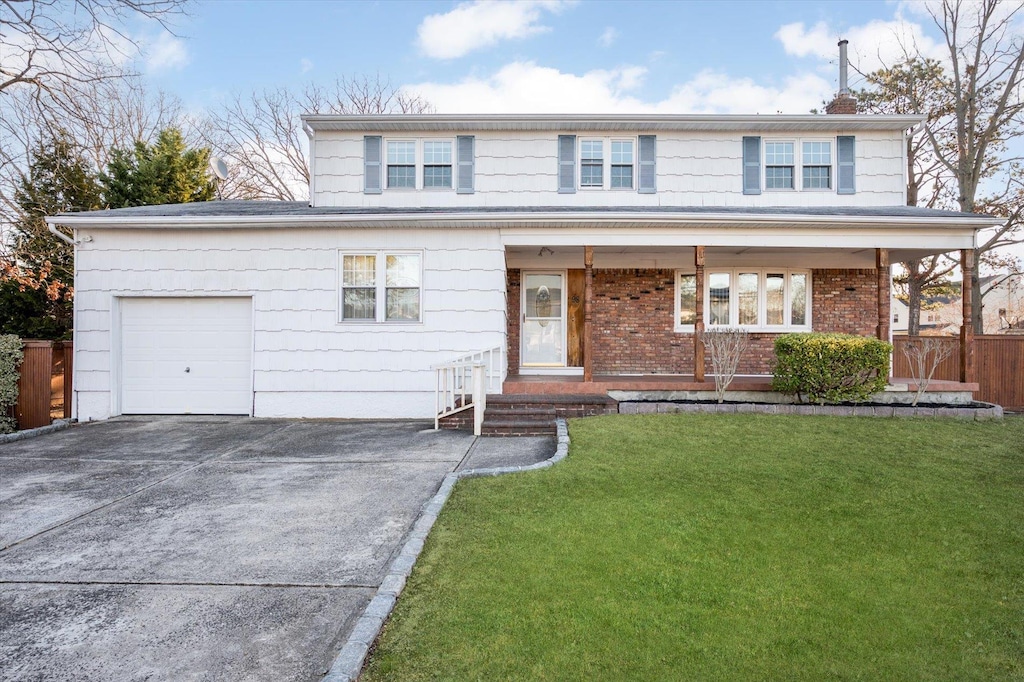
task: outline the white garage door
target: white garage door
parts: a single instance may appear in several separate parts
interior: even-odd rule
[[[251,298],[123,298],[121,302],[121,337],[122,359],[121,384],[121,412],[125,414],[250,414],[252,402],[251,373],[252,335]]]

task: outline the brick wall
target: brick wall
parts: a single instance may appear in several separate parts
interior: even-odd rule
[[[595,374],[693,374],[693,335],[674,332],[674,271],[649,269],[594,269],[593,336]],[[830,331],[873,336],[877,323],[877,284],[875,271],[868,269],[832,269],[812,271],[812,318],[814,331]],[[742,374],[770,374],[774,364],[774,340],[778,334],[754,333],[738,370]],[[520,274],[519,270],[508,270],[509,348],[508,354],[510,372],[517,372],[519,362]],[[705,371],[711,371],[709,358]]]
[[[508,269],[506,274],[507,284],[507,352],[508,370],[509,374],[518,373],[521,346],[520,341],[521,301],[521,271],[517,269]]]

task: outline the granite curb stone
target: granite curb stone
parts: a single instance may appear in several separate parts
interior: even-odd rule
[[[324,682],[353,682],[358,678],[370,648],[390,614],[423,547],[425,540],[458,479],[474,477],[491,476],[549,468],[566,457],[569,443],[567,424],[564,419],[556,419],[557,444],[555,454],[549,459],[530,465],[475,469],[452,472],[445,477],[437,493],[426,505],[415,523],[398,555],[391,565],[375,595],[364,610],[324,679]]]
[[[53,421],[50,425],[6,434],[0,434],[0,444],[18,441],[39,436],[69,428],[74,422],[70,419],[58,419]]]

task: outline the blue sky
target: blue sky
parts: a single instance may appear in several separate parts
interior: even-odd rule
[[[920,2],[827,1],[811,2],[635,2],[542,0],[522,2],[250,2],[219,0],[196,2],[190,15],[175,22],[175,36],[150,34],[145,66],[151,84],[179,96],[190,109],[212,106],[229,93],[377,73],[399,86],[427,97],[439,112],[546,111],[702,113],[804,113],[832,95],[838,85],[837,38],[851,39],[851,58],[863,68],[874,68],[884,58],[894,56],[900,40],[914,39],[927,51],[940,51],[931,22]]]

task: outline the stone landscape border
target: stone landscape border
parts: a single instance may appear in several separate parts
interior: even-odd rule
[[[741,413],[887,417],[948,417],[981,421],[1003,418],[1002,406],[990,403],[975,402],[976,407],[939,407],[923,405],[913,406],[896,404],[892,405],[817,405],[761,403],[692,403],[665,401],[621,401],[619,405],[619,414],[688,413]]]
[[[359,677],[370,648],[390,615],[412,569],[423,548],[426,538],[458,480],[464,478],[490,476],[543,469],[552,466],[567,457],[569,439],[566,420],[560,419],[556,420],[557,442],[555,454],[549,459],[530,465],[462,470],[447,474],[438,491],[424,507],[396,558],[392,562],[385,577],[376,593],[364,610],[324,679],[324,682],[353,682]]]
[[[50,425],[36,428],[19,431],[7,434],[0,434],[0,444],[18,441],[43,435],[68,428],[74,421],[70,419],[59,419],[54,421]]]

